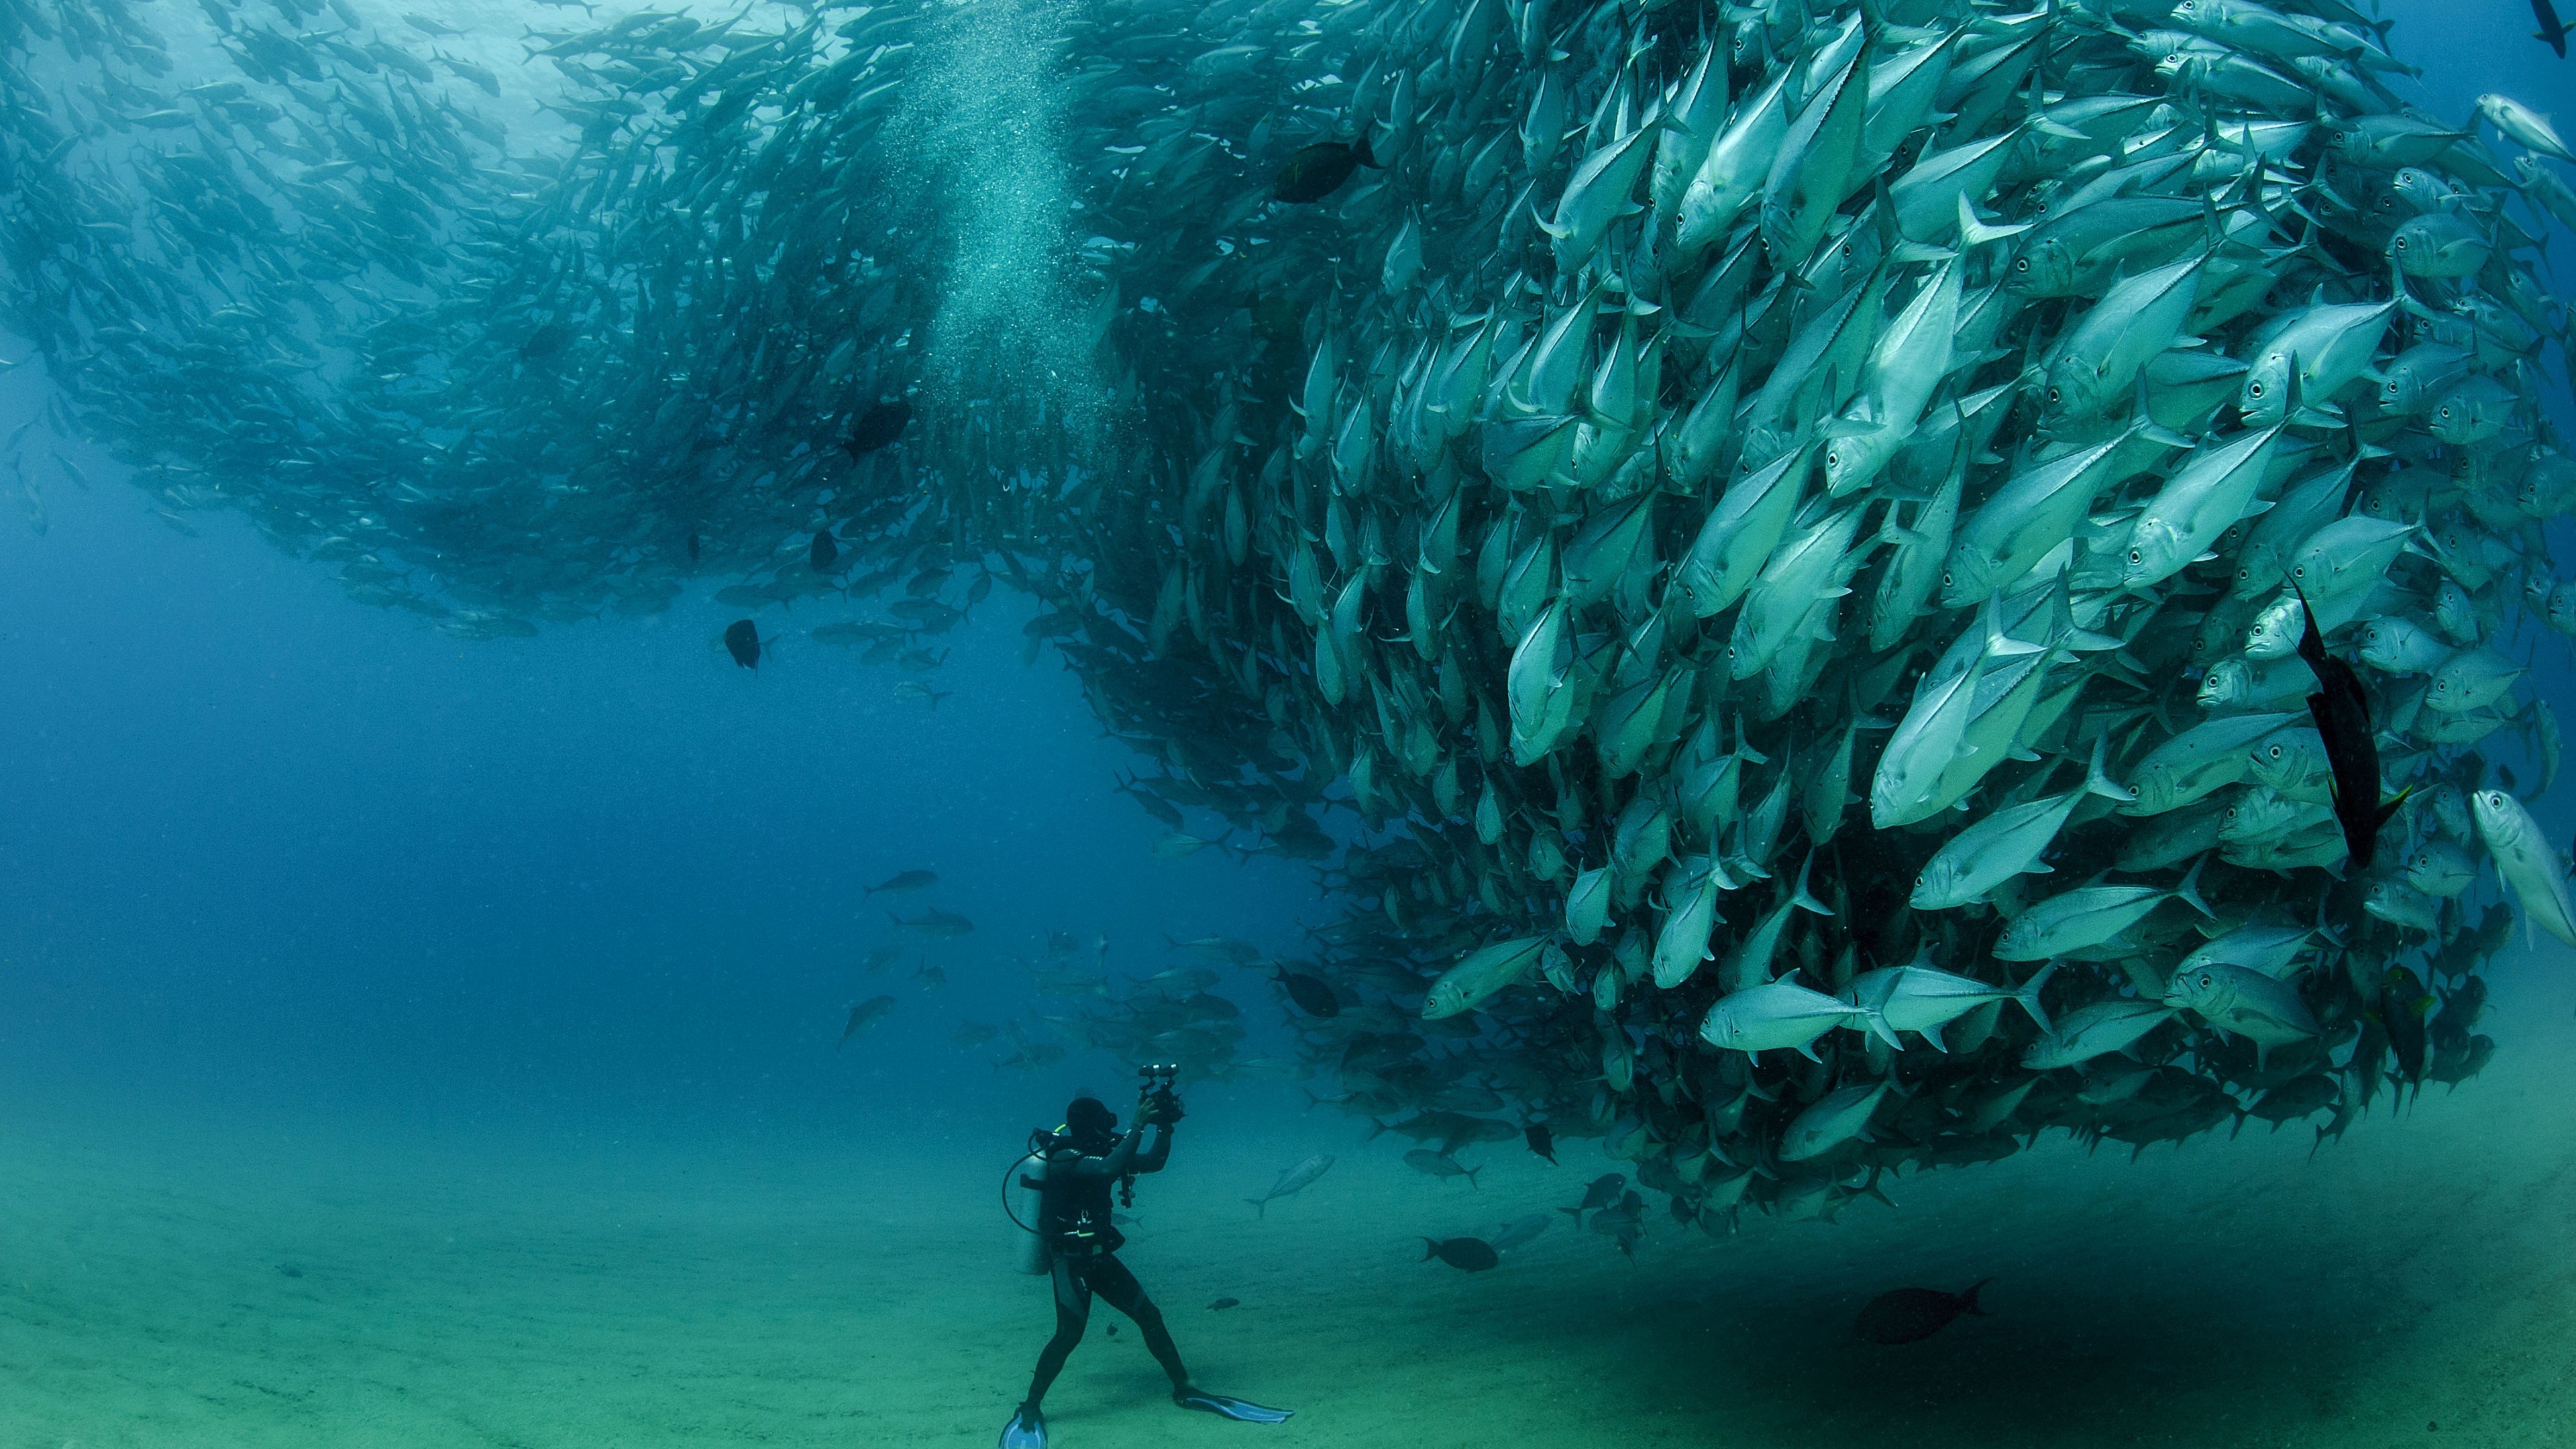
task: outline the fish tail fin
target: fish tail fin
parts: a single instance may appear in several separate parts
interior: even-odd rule
[[[1383,164],[1376,159],[1373,153],[1367,132],[1367,128],[1363,126],[1353,148],[1354,153],[1360,164],[1375,169],[1384,169]]]
[[[2409,784],[2379,807],[2375,817],[2374,832],[2379,828],[2384,828],[2413,792],[2415,788],[2414,784]]]
[[[2057,969],[2059,962],[2053,959],[2043,965],[2015,994],[2013,999],[2031,1018],[2043,1034],[2054,1035],[2053,1023],[2039,1002],[2040,991]]]
[[[1368,1119],[1371,1129],[1368,1135],[1364,1140],[1371,1140],[1389,1130],[1388,1125],[1373,1116]]]
[[[1464,1170],[1463,1174],[1470,1183],[1472,1188],[1481,1191],[1480,1185],[1477,1181],[1477,1174],[1481,1172],[1482,1166],[1476,1168]]]
[[[2096,736],[2084,788],[2089,792],[2122,803],[2134,803],[2140,796],[2135,788],[2120,785],[2109,778],[2106,771],[2108,731]]]
[[[1426,1250],[1421,1261],[1426,1262],[1431,1261],[1437,1254],[1439,1245],[1438,1241],[1426,1237],[1422,1239],[1426,1245]]]
[[[1248,1198],[1243,1200],[1256,1208],[1257,1219],[1266,1219],[1266,1198]]]
[[[2198,892],[2198,880],[2209,856],[2203,855],[2198,859],[2176,890],[2176,895],[2197,910],[2205,917],[2216,919],[2215,913]]]
[[[1975,209],[1963,192],[1958,199],[1958,216],[1963,246],[1972,247],[2012,237],[2028,229],[2027,223],[2002,226],[1989,225],[1978,218]]]
[[[1994,1316],[1979,1305],[1977,1299],[1981,1289],[1993,1281],[1992,1276],[1978,1281],[1958,1296],[1962,1301],[1962,1311],[1975,1316]]]
[[[1809,882],[1815,851],[1811,848],[1793,890],[1791,904],[1815,914],[1829,916],[1833,914],[1832,908],[1817,900],[1809,891]]]

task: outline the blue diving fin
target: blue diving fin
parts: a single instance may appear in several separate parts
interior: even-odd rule
[[[999,1439],[998,1449],[1047,1449],[1047,1436],[1043,1418],[1039,1411],[1023,1405],[1005,1427]]]
[[[1193,1388],[1175,1392],[1173,1401],[1182,1407],[1213,1413],[1227,1418],[1250,1423],[1277,1424],[1290,1418],[1294,1411],[1267,1407]]]

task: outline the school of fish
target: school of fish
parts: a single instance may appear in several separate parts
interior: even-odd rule
[[[673,606],[695,582],[721,583],[710,642],[750,668],[790,630],[897,665],[934,706],[935,646],[1001,583],[1043,604],[1026,635],[1076,670],[1103,725],[1153,766],[1127,787],[1184,855],[1209,843],[1312,862],[1350,912],[1274,975],[1321,1095],[1420,1141],[1435,1176],[1467,1142],[1596,1138],[1685,1223],[1829,1214],[1896,1172],[1999,1158],[2051,1127],[2140,1149],[2252,1118],[2337,1134],[2372,1104],[2483,1066],[2481,966],[2526,926],[2576,945],[2566,861],[2528,809],[2554,782],[2561,739],[2528,665],[2576,628],[2576,583],[2555,577],[2542,526],[2576,506],[2576,471],[2542,412],[2567,375],[2567,311],[2538,281],[2539,238],[2576,217],[2569,148],[2545,115],[2497,94],[2463,117],[2412,108],[2384,26],[2338,0],[1896,0],[1728,5],[1561,0],[995,0],[562,15],[498,70],[437,19],[338,0],[0,0],[0,320],[42,352],[56,427],[111,452],[168,520],[229,508],[372,603],[473,639]],[[1153,987],[1154,1031],[1233,1041],[1217,960]],[[1589,1205],[1624,1248],[1643,1225],[1631,1191]],[[14,455],[11,484],[40,528],[43,499]]]

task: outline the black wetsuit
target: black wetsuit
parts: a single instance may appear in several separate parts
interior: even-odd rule
[[[1096,1295],[1131,1318],[1177,1391],[1188,1386],[1188,1377],[1161,1315],[1136,1278],[1114,1255],[1124,1240],[1111,1221],[1111,1189],[1123,1175],[1161,1170],[1172,1144],[1169,1128],[1160,1129],[1151,1151],[1138,1151],[1144,1128],[1123,1135],[1104,1155],[1087,1155],[1067,1145],[1050,1153],[1037,1225],[1049,1251],[1056,1317],[1056,1331],[1041,1353],[1024,1407],[1035,1409],[1085,1331],[1091,1300]]]

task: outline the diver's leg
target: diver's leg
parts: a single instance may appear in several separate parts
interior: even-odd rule
[[[1056,1321],[1056,1331],[1041,1353],[1023,1409],[1034,1413],[1069,1355],[1085,1333],[1092,1289],[1070,1259],[1059,1255],[1052,1267]]]
[[[1130,1270],[1112,1255],[1104,1255],[1092,1261],[1087,1278],[1100,1297],[1134,1320],[1152,1354],[1165,1370],[1176,1391],[1189,1387],[1188,1376],[1161,1314]]]

